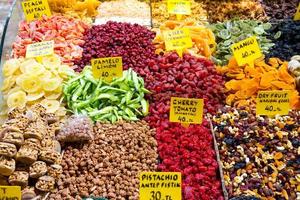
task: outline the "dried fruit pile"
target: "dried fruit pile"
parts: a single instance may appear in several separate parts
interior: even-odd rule
[[[262,199],[297,199],[299,195],[300,171],[299,173],[300,159],[300,141],[299,136],[300,126],[300,112],[295,111],[291,112],[288,116],[272,118],[264,117],[256,117],[254,110],[244,109],[237,109],[229,107],[225,107],[213,117],[214,129],[218,142],[221,160],[224,172],[225,184],[230,197],[234,197],[242,194],[247,195],[253,195]]]
[[[147,61],[155,57],[155,49],[152,43],[153,38],[155,37],[155,33],[142,26],[136,24],[134,25],[127,23],[108,22],[108,23],[91,27],[86,33],[84,37],[84,43],[82,46],[83,50],[82,59],[76,63],[82,70],[86,65],[90,65],[90,61],[92,58],[111,57],[118,56],[122,56],[123,68],[126,69],[131,68],[138,73],[142,70],[147,66]]]
[[[300,108],[300,100],[299,93],[296,88],[295,79],[289,74],[288,69],[288,62],[283,62],[277,58],[271,58],[268,63],[262,59],[256,60],[253,66],[247,65],[243,66],[239,66],[233,57],[229,62],[228,66],[224,67],[219,67],[218,70],[223,74],[228,77],[229,80],[225,84],[228,94],[225,102],[229,105],[234,105],[238,107],[244,106],[248,106],[255,103],[257,92],[261,90],[291,90],[291,95],[290,102],[291,108],[298,109]]]
[[[52,114],[46,114],[46,110],[41,105],[37,105],[30,109],[15,109],[9,113],[8,120],[1,126],[0,159],[0,175],[1,185],[16,185],[22,187],[23,198],[29,194],[32,198],[40,194],[52,191],[56,186],[55,184],[62,172],[61,161],[61,150],[60,143],[54,139],[56,130],[59,129],[59,122],[56,116]]]
[[[73,70],[66,65],[62,65],[59,56],[55,55],[42,57],[40,62],[33,58],[25,59],[23,58],[7,60],[4,64],[2,71],[4,78],[3,84],[1,89],[4,101],[3,111],[6,112],[15,108],[22,108],[31,106],[39,103],[46,108],[48,113],[56,113],[60,116],[64,116],[66,112],[64,106],[59,102],[62,95],[62,82],[67,79],[69,75],[74,74]]]
[[[109,21],[124,22],[131,23],[135,23],[146,26],[151,26],[151,15],[150,6],[147,2],[143,2],[136,0],[117,0],[113,1],[106,1],[102,3],[101,4],[98,8],[98,10],[99,14],[97,16],[95,20],[95,24],[104,24]]]
[[[166,22],[162,24],[159,28],[160,29],[156,29],[156,36],[153,42],[156,48],[156,53],[159,54],[163,53],[166,51],[164,38],[163,37],[163,31],[179,29],[180,28],[186,28],[189,30],[193,45],[191,48],[185,50],[184,52],[189,53],[193,55],[203,56],[209,58],[210,58],[213,53],[216,49],[216,44],[214,35],[212,31],[205,26],[203,25],[198,25],[197,22],[191,21],[186,22],[170,21],[166,21]]]
[[[299,54],[300,50],[300,38],[299,34],[300,28],[300,21],[286,20],[281,22],[273,23],[272,27],[268,32],[270,35],[271,40],[274,36],[277,39],[274,41],[275,45],[270,51],[269,57],[277,57],[284,60],[288,61],[292,56]]]
[[[262,53],[267,54],[269,53],[269,49],[275,45],[271,40],[267,38],[268,35],[266,31],[270,29],[272,25],[269,23],[264,23],[259,21],[251,20],[233,20],[231,21],[227,21],[222,23],[220,22],[213,24],[209,26],[212,30],[215,35],[217,44],[216,52],[213,55],[217,64],[222,65],[226,65],[231,57],[233,56],[230,47],[233,44],[252,36],[256,36],[258,42],[262,51]]]
[[[138,194],[139,172],[146,171],[155,171],[157,167],[157,147],[157,143],[155,139],[155,130],[150,128],[144,120],[137,122],[121,122],[114,124],[97,123],[94,128],[95,134],[95,139],[88,143],[82,145],[78,145],[77,148],[69,146],[65,150],[62,161],[63,173],[58,182],[58,188],[59,190],[50,195],[50,200],[78,198],[93,195],[97,197],[102,196],[113,200],[120,199],[138,199]]]
[[[157,28],[166,21],[171,20],[176,20],[176,15],[174,14],[169,14],[167,11],[167,1],[165,0],[155,0],[157,1],[152,1],[151,5],[152,9],[152,21],[153,27]],[[193,21],[197,22],[199,21],[203,21],[207,20],[207,12],[204,7],[205,4],[202,2],[191,0],[191,15],[182,15],[182,21],[187,21],[185,22]]]
[[[29,23],[25,21],[20,22],[19,26],[18,35],[13,45],[13,58],[25,57],[27,45],[37,42],[55,40],[54,49],[55,53],[61,57],[63,63],[72,66],[74,63],[74,61],[80,59],[82,54],[82,50],[79,45],[81,45],[84,43],[83,39],[83,35],[85,31],[88,27],[85,23],[77,19],[70,17],[59,15],[54,15],[51,17],[43,17],[43,19],[34,21]]]
[[[262,3],[263,6],[267,16],[272,20],[280,19],[293,18],[294,14],[295,15],[297,7],[299,3],[299,0],[291,0],[287,1],[283,0],[263,0]]]

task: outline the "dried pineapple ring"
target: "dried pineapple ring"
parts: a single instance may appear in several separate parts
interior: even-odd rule
[[[22,91],[19,91],[15,92],[9,95],[7,100],[7,104],[10,109],[12,108],[16,108],[16,107],[20,108],[24,108],[26,105],[26,93]]]
[[[20,65],[20,69],[22,73],[25,73],[25,68],[26,70],[27,66],[30,66],[39,65],[38,61],[37,63],[35,59],[31,58],[29,59],[27,59],[23,61]]]
[[[58,72],[59,76],[60,76],[65,79],[67,79],[69,76],[69,74],[74,74],[74,70],[69,67],[70,66],[65,65],[61,65],[58,69]]]
[[[47,79],[43,79],[42,82],[43,80],[42,84],[42,88],[46,91],[53,91],[55,90],[61,85],[62,81],[60,78],[51,78]]]
[[[21,87],[17,86],[13,87],[15,88],[10,89],[8,93],[6,94],[9,95],[16,92],[21,91],[23,91]]]
[[[52,77],[52,73],[50,71],[46,70],[45,69],[44,73],[39,76],[40,78],[40,80],[47,79]]]
[[[37,76],[28,76],[21,81],[21,85],[19,86],[23,87],[21,88],[27,92],[32,93],[33,93],[37,91],[41,88],[41,82]]]
[[[67,112],[66,108],[61,106],[62,107],[58,107],[60,108],[56,111],[56,115],[59,117],[62,117],[66,115]]]
[[[44,66],[38,63],[34,65],[27,65],[25,68],[25,73],[33,75],[34,73],[34,75],[38,75],[42,74],[46,71]]]
[[[34,101],[39,99],[43,97],[45,93],[43,90],[39,90],[41,91],[38,91],[34,93],[29,93],[26,98],[27,101]]]
[[[58,110],[60,106],[60,102],[56,100],[51,100],[45,99],[41,101],[40,104],[44,107],[46,108],[46,112],[49,113],[54,113]]]
[[[58,67],[61,63],[60,57],[58,55],[54,54],[55,55],[47,56],[43,57],[42,59],[42,63],[45,67],[47,69],[52,69]]]
[[[20,65],[20,63],[18,59],[11,59],[9,60],[5,63],[3,67],[2,72],[5,78],[6,77],[11,76],[19,69]]]
[[[60,86],[55,90],[50,92],[46,92],[44,96],[46,99],[53,100],[60,98],[62,94],[62,86]]]
[[[14,85],[15,85],[17,76],[10,76],[6,78],[5,78],[3,82],[3,87],[2,85],[1,92],[2,90],[4,94],[8,92],[7,90],[11,89]]]

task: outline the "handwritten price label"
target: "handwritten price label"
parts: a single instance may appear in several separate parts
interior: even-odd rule
[[[256,114],[258,115],[262,115],[273,116],[278,114],[281,115],[287,115],[290,109],[290,91],[283,91],[275,90],[273,91],[262,91],[258,92],[257,98],[256,101]]]
[[[92,71],[95,78],[102,78],[106,81],[113,81],[111,80],[115,77],[122,77],[123,74],[122,57],[105,57],[107,58],[103,58],[93,59],[91,61],[92,67]]]
[[[166,48],[167,52],[168,51],[176,50],[180,57],[182,57],[182,53],[184,49],[192,47],[192,41],[189,30],[190,29],[184,28],[180,29],[177,29],[169,31],[164,31],[163,34],[164,39]]]
[[[27,46],[26,51],[26,58],[30,58],[37,57],[45,56],[54,54],[54,41],[44,41],[46,42],[41,42],[30,44]]]
[[[191,14],[191,2],[186,0],[168,0],[167,3],[168,13],[172,14],[189,15]]]
[[[262,55],[261,51],[256,38],[257,37],[253,36],[246,39],[232,45],[231,44],[231,49],[233,52],[233,54],[237,61],[239,66],[242,66],[246,64],[250,64],[254,62],[254,60],[255,60],[261,57]]]
[[[139,200],[181,200],[181,173],[179,172],[143,172],[141,173],[140,174],[140,184],[139,188],[140,196]]]
[[[25,17],[28,22],[36,19],[40,19],[43,15],[50,16],[51,16],[51,13],[48,2],[47,0],[29,0],[22,2],[22,6],[25,16]]]
[[[202,124],[203,106],[204,102],[203,99],[186,98],[172,97],[171,96],[170,114],[169,121],[172,122],[179,122],[184,125],[187,124]]]
[[[0,186],[0,199],[6,199],[17,200],[21,200],[21,187],[19,186]]]
[[[294,17],[295,22],[296,20],[300,20],[300,3],[299,3],[296,13]]]

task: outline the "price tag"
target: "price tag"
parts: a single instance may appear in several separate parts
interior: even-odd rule
[[[21,187],[19,186],[0,186],[0,198],[1,200],[3,199],[20,200],[21,200]]]
[[[107,58],[103,58],[93,59],[91,60],[92,66],[92,71],[95,78],[102,78],[106,81],[113,81],[111,80],[115,77],[122,77],[123,74],[122,57],[105,57]]]
[[[166,48],[167,52],[168,51],[176,50],[180,57],[182,57],[183,50],[187,48],[189,48],[193,46],[191,37],[189,29],[185,28],[180,28],[182,29],[177,29],[168,31],[164,31],[163,34],[164,39]]]
[[[188,126],[188,124],[201,124],[202,122],[203,108],[204,103],[203,99],[186,98],[172,97],[171,98],[170,113],[169,117],[169,121],[172,122],[179,122],[185,126]]]
[[[139,200],[181,200],[181,173],[179,172],[143,172],[141,173],[140,174],[140,183],[139,190],[140,196]]]
[[[45,56],[54,54],[54,41],[53,40],[51,41],[40,42],[38,43],[29,44],[26,49],[26,58],[30,58],[37,57]]]
[[[257,96],[256,103],[256,114],[258,115],[262,115],[273,116],[278,114],[281,115],[287,115],[290,109],[290,91],[287,91],[276,90],[272,91],[259,91]]]
[[[242,66],[246,64],[253,64],[255,60],[261,57],[262,55],[261,51],[256,38],[257,37],[253,36],[246,39],[232,45],[231,44],[231,49],[233,52],[233,54],[237,61],[239,66]]]
[[[168,13],[173,14],[186,15],[190,15],[191,13],[191,2],[187,0],[168,0],[167,3]]]
[[[28,0],[22,2],[22,6],[25,16],[25,17],[28,22],[36,19],[40,19],[43,15],[50,16],[51,16],[51,13],[48,2],[47,0]]]
[[[295,22],[296,20],[300,20],[300,3],[299,3],[296,13],[294,17]]]

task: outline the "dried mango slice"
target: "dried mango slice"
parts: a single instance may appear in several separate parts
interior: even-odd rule
[[[56,100],[51,100],[45,99],[41,101],[40,104],[44,107],[46,108],[46,112],[49,113],[54,113],[58,110],[60,106],[60,102]]]
[[[295,83],[295,79],[288,73],[288,64],[286,61],[279,69],[278,73],[279,77],[279,80],[285,81],[286,83],[293,84]]]
[[[22,91],[19,91],[15,92],[9,95],[7,100],[7,104],[10,109],[18,107],[19,108],[24,108],[26,105],[26,93]]]
[[[266,72],[268,73],[264,73],[261,78],[260,83],[260,88],[265,89],[267,89],[271,87],[272,86],[271,83],[272,81],[276,80],[276,74],[275,76],[274,72]]]

